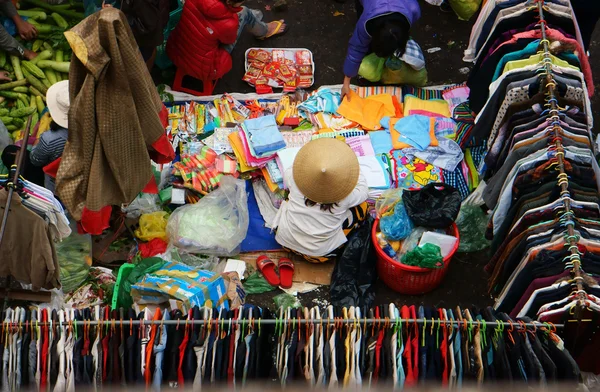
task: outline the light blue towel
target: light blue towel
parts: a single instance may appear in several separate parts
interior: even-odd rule
[[[259,157],[271,155],[280,150],[285,148],[286,146],[285,142],[278,128],[274,115],[269,115],[267,116],[261,117],[244,121],[244,130],[247,136],[249,144],[251,144],[252,148],[257,155]]]

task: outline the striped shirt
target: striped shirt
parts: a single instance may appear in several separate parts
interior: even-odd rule
[[[31,162],[36,166],[45,166],[54,161],[62,156],[66,142],[67,142],[68,133],[67,129],[61,128],[57,130],[50,130],[45,132],[41,135],[38,143],[32,150],[30,157]]]

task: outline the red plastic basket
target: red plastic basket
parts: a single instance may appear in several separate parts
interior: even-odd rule
[[[438,287],[447,273],[451,260],[458,248],[460,240],[458,228],[454,222],[447,230],[448,234],[454,236],[458,239],[454,248],[444,259],[444,266],[439,269],[430,269],[405,265],[391,258],[382,250],[377,241],[376,235],[379,227],[379,219],[377,219],[373,225],[372,234],[372,239],[377,255],[377,268],[380,279],[389,287],[393,290],[402,294],[417,295],[426,293],[431,291]]]

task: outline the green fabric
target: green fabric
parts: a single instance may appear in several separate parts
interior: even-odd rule
[[[118,290],[118,307],[128,308],[133,305],[133,300],[131,296],[131,292],[132,286],[138,282],[144,275],[152,273],[162,268],[167,262],[161,258],[155,257],[143,259],[131,269],[128,275],[123,277],[123,281],[119,285],[115,285],[115,287],[120,286]]]
[[[506,64],[504,68],[503,73],[505,73],[511,70],[523,68],[529,65],[534,65],[542,62],[544,56],[543,52],[539,54],[536,54],[526,59],[511,61]],[[580,69],[559,58],[553,55],[550,55],[553,64],[561,67],[574,69],[578,70]]]

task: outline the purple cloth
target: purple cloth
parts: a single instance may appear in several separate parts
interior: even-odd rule
[[[405,16],[411,26],[420,18],[421,14],[420,7],[417,0],[360,0],[364,10],[358,21],[353,34],[349,42],[347,54],[344,65],[344,75],[350,77],[355,77],[358,73],[360,65],[363,59],[368,53],[370,48],[371,38],[366,29],[366,23],[373,18],[390,13],[399,13]]]
[[[570,276],[570,271],[566,271],[558,275],[542,278],[538,278],[532,281],[522,296],[517,304],[510,313],[510,317],[516,319],[518,314],[528,301],[534,291],[541,288],[550,286],[560,279],[565,277]]]

